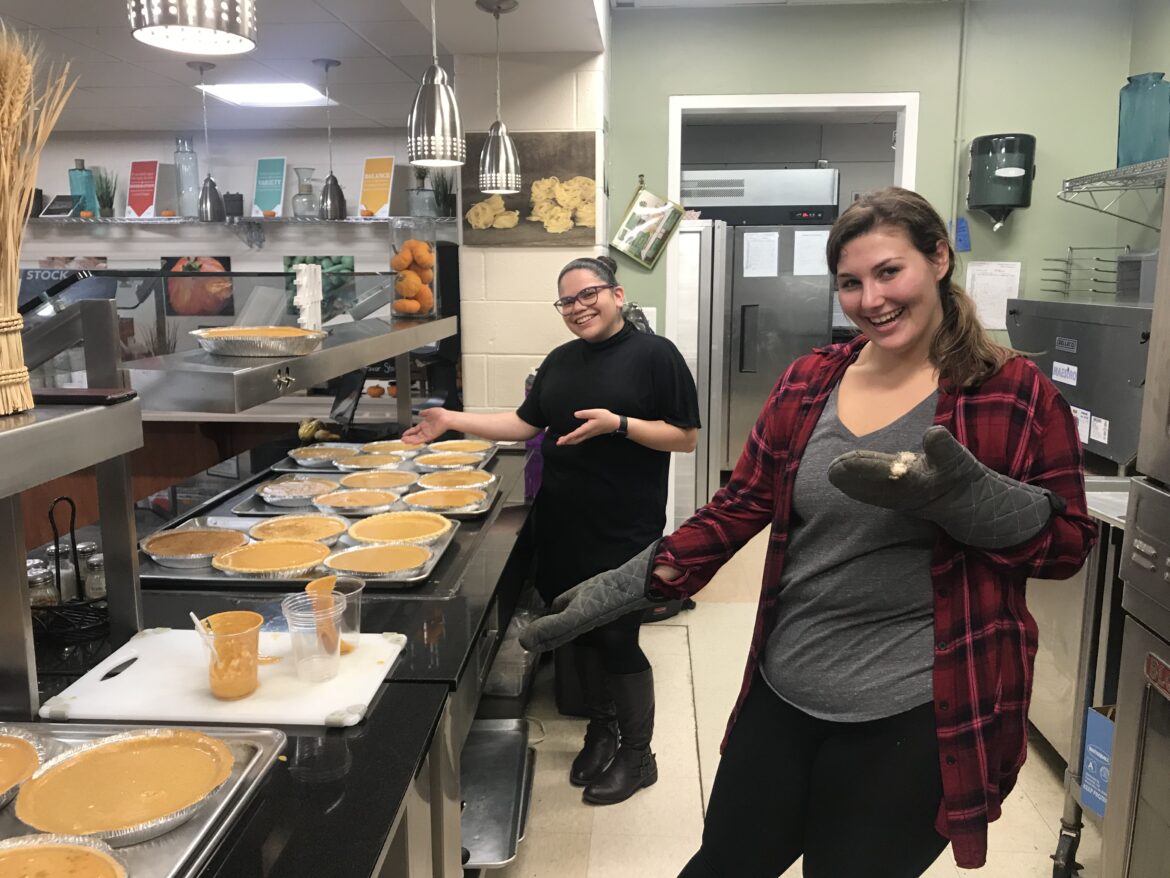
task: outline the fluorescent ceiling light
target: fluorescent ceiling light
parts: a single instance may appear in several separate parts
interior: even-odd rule
[[[304,83],[282,82],[284,83],[234,83],[203,85],[195,86],[210,96],[224,102],[238,106],[253,107],[308,107],[325,106],[327,102],[326,97],[316,88]],[[337,105],[337,101],[329,100],[329,105]]]

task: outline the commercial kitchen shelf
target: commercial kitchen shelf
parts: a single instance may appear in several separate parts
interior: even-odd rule
[[[456,334],[458,325],[457,317],[418,321],[388,321],[372,318],[329,328],[330,334],[319,351],[300,357],[266,358],[217,357],[199,350],[133,361],[125,364],[147,410],[156,411],[198,411],[218,413],[237,413],[298,390],[306,389],[379,361],[406,355],[411,351]]]
[[[1156,215],[1152,204],[1140,193],[1161,191],[1165,189],[1167,174],[1168,160],[1163,158],[1152,161],[1118,168],[1064,180],[1057,196],[1062,201],[1091,209],[1158,231],[1160,226],[1146,220],[1126,214],[1137,211],[1123,211],[1134,199],[1124,200],[1128,193],[1138,193],[1136,198],[1149,215]]]
[[[141,400],[133,399],[112,406],[40,406],[29,412],[0,418],[0,459],[6,462],[0,469],[0,498],[11,496],[43,483],[124,454],[142,446]]]

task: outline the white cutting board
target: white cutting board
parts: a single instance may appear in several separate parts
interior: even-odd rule
[[[356,650],[342,657],[339,675],[329,681],[310,683],[297,678],[288,632],[260,632],[261,656],[282,656],[282,661],[259,666],[260,686],[251,696],[231,702],[214,698],[208,687],[208,655],[198,632],[160,628],[141,631],[111,656],[40,708],[40,717],[49,720],[84,720],[308,725],[353,726],[362,720],[370,703],[407,641],[403,634],[361,634]],[[118,675],[103,679],[107,673],[132,658],[138,659]]]

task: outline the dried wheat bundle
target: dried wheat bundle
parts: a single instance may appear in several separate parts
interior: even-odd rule
[[[46,65],[35,43],[0,23],[0,417],[32,408],[32,400],[21,340],[22,320],[18,313],[19,267],[22,237],[34,193],[40,154],[75,84],[69,77],[69,64],[55,70]]]

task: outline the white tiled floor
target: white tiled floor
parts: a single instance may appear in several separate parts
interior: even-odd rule
[[[617,806],[597,807],[582,803],[580,790],[568,785],[568,768],[580,745],[584,722],[560,716],[555,707],[550,663],[541,669],[528,715],[543,722],[546,734],[536,746],[538,757],[528,831],[516,861],[493,875],[510,878],[674,878],[699,845],[704,810],[719,757],[718,745],[740,681],[755,610],[753,588],[726,584],[709,587],[696,609],[642,629],[642,643],[656,674],[657,719],[654,745],[660,771],[659,783]],[[1063,801],[1060,765],[1042,743],[1032,749],[1016,789],[1005,804],[1003,818],[991,826],[988,865],[975,873],[956,869],[949,848],[926,874],[932,878],[1049,878]],[[1099,837],[1089,826],[1078,858],[1085,866],[1082,878],[1099,878]],[[800,878],[799,863],[782,878]],[[756,575],[747,564],[735,577]]]

